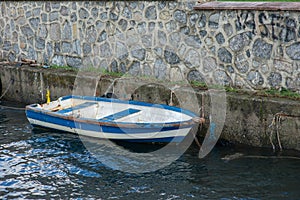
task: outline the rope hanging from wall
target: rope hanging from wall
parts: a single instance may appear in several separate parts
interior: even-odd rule
[[[287,114],[282,112],[280,112],[275,114],[269,127],[271,129],[269,137],[270,142],[274,151],[275,151],[276,147],[274,144],[272,139],[274,132],[276,133],[276,137],[280,152],[283,148],[281,143],[280,136],[281,122],[284,117],[287,118],[300,118],[300,116]]]

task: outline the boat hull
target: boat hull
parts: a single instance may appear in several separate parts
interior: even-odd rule
[[[157,124],[145,123],[129,123],[107,122],[107,119],[102,121],[98,121],[76,118],[72,116],[58,115],[58,114],[38,109],[31,105],[26,107],[26,114],[29,121],[34,127],[37,126],[44,127],[52,129],[74,133],[85,136],[94,137],[102,139],[121,140],[136,142],[181,142],[189,132],[190,130],[195,124],[190,120],[187,122],[179,123],[164,123]]]

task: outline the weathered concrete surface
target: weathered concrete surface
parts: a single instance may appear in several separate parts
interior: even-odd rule
[[[7,89],[7,92],[4,97],[6,100],[10,100],[22,102],[29,104],[35,102],[44,102],[46,98],[45,96],[47,88],[52,92],[51,97],[56,98],[64,94],[72,94],[73,86],[76,75],[71,70],[70,72],[63,70],[47,70],[40,68],[21,66],[22,67],[8,66],[0,66],[1,74],[2,90],[3,94]]]
[[[11,66],[0,66],[0,76],[2,88],[2,94],[7,91],[4,97],[7,100],[12,100],[27,103],[45,102],[45,97],[46,89],[49,88],[51,92],[51,99],[55,99],[60,96],[73,94],[98,95],[102,95],[107,92],[112,92],[122,99],[128,99],[132,98],[136,100],[180,106],[191,110],[195,112],[199,112],[199,107],[204,106],[206,122],[203,131],[198,134],[203,137],[209,129],[209,117],[211,110],[211,91],[204,91],[184,86],[172,85],[152,79],[145,80],[131,77],[126,77],[115,79],[103,75],[100,79],[93,73],[79,73],[72,71],[36,68],[23,66],[19,67]],[[300,102],[293,100],[255,96],[247,94],[226,93],[226,115],[225,125],[221,134],[221,138],[232,142],[257,147],[272,147],[270,138],[276,147],[279,147],[277,136],[278,134],[281,145],[285,149],[291,149],[300,150]],[[277,113],[283,113],[287,115],[281,118],[281,121],[271,127],[270,126],[274,117]],[[195,93],[197,102],[194,102],[193,95]]]
[[[21,102],[28,104],[40,102],[45,102],[46,98],[45,95],[48,88],[51,93],[51,99],[56,99],[61,96],[73,94],[90,95],[94,94],[95,91],[89,86],[93,85],[96,78],[92,73],[79,73],[75,71],[71,70],[59,69],[45,69],[37,67],[21,66],[22,67],[14,66],[6,66],[0,65],[0,76],[2,87],[2,93],[6,92],[4,99]],[[104,92],[99,90],[110,84],[112,80],[108,79],[100,82],[99,83],[97,94],[103,93]],[[77,84],[86,85],[81,87],[76,87],[79,85]]]
[[[278,125],[279,140],[283,148],[294,149],[300,150],[300,102],[286,99],[273,98],[249,96],[250,95],[241,95],[227,94],[227,115],[225,125],[222,134],[222,138],[231,141],[252,146],[265,147],[270,147],[270,135],[274,144],[278,149],[279,145],[276,135],[277,130],[276,127]],[[271,126],[275,113],[284,113],[291,116],[282,117],[280,122],[275,125],[272,135],[272,128]]]

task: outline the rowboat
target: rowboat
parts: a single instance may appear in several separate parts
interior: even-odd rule
[[[48,128],[75,133],[81,135],[105,139],[116,140],[122,140],[136,142],[181,142],[189,132],[191,128],[197,124],[197,115],[191,111],[177,107],[160,104],[154,104],[136,101],[127,101],[118,99],[88,96],[78,96],[72,95],[58,98],[57,100],[42,104],[33,104],[26,106],[26,115],[30,123],[34,127],[41,127]]]

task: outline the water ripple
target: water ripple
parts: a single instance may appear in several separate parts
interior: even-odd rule
[[[300,173],[298,169],[300,162],[296,160],[252,159],[241,159],[228,162],[224,162],[221,158],[235,150],[217,147],[209,156],[201,160],[197,158],[198,152],[197,147],[193,146],[178,160],[166,167],[155,172],[140,174],[134,174],[118,171],[119,163],[115,161],[113,156],[106,157],[104,145],[102,158],[111,163],[110,167],[115,165],[115,169],[108,168],[86,149],[78,136],[66,133],[36,129],[32,132],[25,117],[24,113],[6,111],[0,113],[0,199],[7,199],[129,199],[159,199],[163,200],[170,199],[250,199],[300,199],[299,184]],[[131,162],[120,155],[115,156],[126,162]]]

